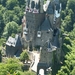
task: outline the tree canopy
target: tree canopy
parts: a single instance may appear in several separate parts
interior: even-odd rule
[[[61,16],[62,20],[61,27],[62,35],[64,33],[68,35],[64,37],[63,38],[63,43],[62,50],[64,53],[65,54],[63,58],[64,58],[63,64],[60,69],[59,71],[58,69],[58,73],[55,75],[74,75],[75,73],[75,17],[74,19],[75,15],[75,8],[74,10],[75,6],[75,0],[65,0],[66,2],[65,6],[67,7],[63,8],[62,13],[61,11]],[[63,4],[65,2],[63,0],[59,0],[62,2],[62,5],[65,5]]]
[[[3,32],[6,26],[7,24],[8,26],[8,23],[13,21],[17,23],[19,27],[22,23],[21,20],[22,22],[23,13],[25,9],[25,0],[0,0],[0,38],[4,32]]]

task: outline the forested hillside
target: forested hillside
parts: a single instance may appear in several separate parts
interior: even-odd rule
[[[63,62],[61,62],[61,67],[59,71],[58,70],[58,74],[55,75],[75,75],[75,0],[60,0],[60,1],[62,4],[61,20],[61,31],[63,44],[62,49],[63,53],[62,54],[62,58]]]
[[[21,29],[22,25],[20,24],[22,24],[21,20],[22,21],[23,14],[25,13],[23,13],[25,9],[25,0],[0,0],[0,39],[2,37],[2,39],[0,41],[1,41],[5,40],[3,38],[7,38],[12,35],[12,36],[17,33],[21,32],[21,31],[22,27]]]

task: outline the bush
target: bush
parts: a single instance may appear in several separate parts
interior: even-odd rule
[[[23,61],[23,64],[24,62],[29,60],[29,56],[27,52],[28,51],[23,51],[20,56],[20,60]]]

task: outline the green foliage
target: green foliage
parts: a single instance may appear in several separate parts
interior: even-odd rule
[[[2,58],[1,49],[0,52],[0,62],[2,62]]]
[[[61,14],[62,21],[61,19],[62,23],[61,24],[61,29],[62,33],[66,33],[68,36],[63,38],[63,44],[62,49],[64,53],[64,57],[65,59],[63,63],[63,65],[56,75],[75,75],[75,8],[74,10],[75,6],[75,0],[60,0],[63,4],[61,5],[64,5],[64,1],[66,1],[65,5],[66,7],[65,8],[63,7],[62,6],[63,10]]]
[[[4,25],[3,15],[6,9],[1,5],[0,6],[0,38],[3,31],[5,24]]]
[[[17,72],[21,75],[37,75],[33,72],[31,71],[27,71],[21,72],[23,71],[19,71]]]
[[[14,58],[10,58],[6,59],[6,62],[4,63],[0,63],[0,75],[37,75],[35,73],[31,71],[27,71],[23,72],[21,68],[22,65],[21,65],[19,60]]]
[[[19,31],[17,31],[18,27],[18,24],[16,22],[12,21],[12,22],[7,23],[4,30],[3,36],[7,37],[11,36],[12,33],[16,33],[15,34]]]
[[[71,46],[71,41],[69,37],[65,37],[63,40],[63,44],[64,43]]]
[[[29,71],[25,71],[24,74],[27,75],[37,75],[33,72]]]
[[[1,38],[0,41],[0,46],[2,46],[6,40],[7,39]]]
[[[0,38],[2,34],[5,26],[7,25],[7,23],[14,21],[15,22],[19,25],[21,25],[22,21],[21,23],[23,15],[25,13],[23,13],[25,9],[25,0],[0,0]]]
[[[18,33],[22,33],[22,25],[20,25],[17,30]]]
[[[70,33],[69,31],[69,34],[70,37],[73,41],[75,38],[75,24],[74,22],[73,29]]]
[[[6,6],[6,1],[8,0],[0,0],[0,4],[2,4],[2,6]]]
[[[3,18],[5,24],[9,23],[9,22],[11,22],[11,21],[15,21],[16,23],[20,23],[18,22],[19,21],[19,17],[16,14],[14,14],[14,11],[6,10],[6,12],[4,13]],[[14,15],[13,14],[14,14]]]
[[[13,10],[14,6],[17,6],[18,4],[18,0],[7,0],[6,4],[6,8],[10,10]]]
[[[25,62],[26,59],[28,61],[29,60],[29,56],[27,52],[28,51],[23,51],[20,56],[21,61]]]
[[[68,9],[72,9],[72,10],[75,14],[75,0],[68,0],[67,5]]]
[[[69,33],[73,28],[73,26],[71,20],[71,16],[69,15],[67,15],[64,19],[62,23],[62,27],[64,28],[64,31],[68,31]]]
[[[8,58],[6,63],[0,63],[0,75],[6,75],[11,74],[12,75],[18,71],[18,70],[21,71],[23,71],[21,69],[21,65],[18,63],[21,62],[17,59],[13,58],[9,58],[9,60]],[[19,73],[15,74],[18,75],[19,75]]]
[[[73,75],[75,75],[75,65],[74,68],[70,74]]]

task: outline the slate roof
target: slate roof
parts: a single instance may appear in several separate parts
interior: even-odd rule
[[[44,21],[40,27],[40,29],[46,31],[51,29],[51,24],[48,17],[46,17]]]
[[[17,33],[15,37],[16,43],[15,47],[16,46],[22,46],[20,37]]]
[[[55,4],[59,4],[59,0],[54,0]]]
[[[55,13],[54,12],[54,10],[51,3],[49,3],[46,13],[51,14]]]
[[[16,34],[15,38],[12,38],[11,35],[8,39],[6,43],[6,45],[15,47],[18,46],[22,46],[21,41],[19,35]]]
[[[6,45],[15,47],[15,43],[16,43],[14,38],[10,37],[9,37],[6,43]]]
[[[47,63],[38,63],[38,67],[44,66],[42,67],[48,68],[49,67]]]

